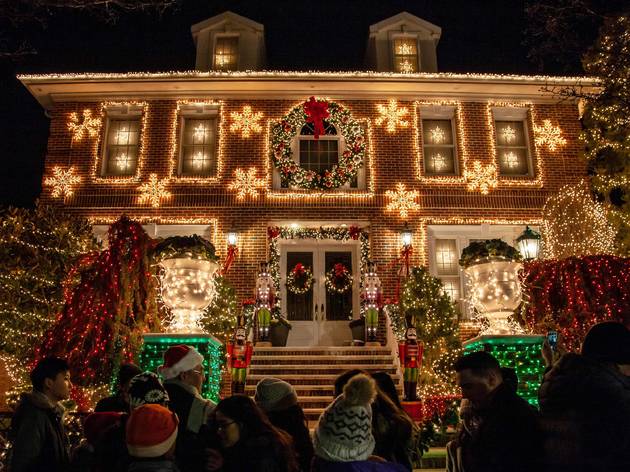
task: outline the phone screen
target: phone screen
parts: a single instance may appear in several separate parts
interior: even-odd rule
[[[555,350],[557,343],[558,335],[557,331],[549,331],[547,334],[547,339],[549,344],[551,348]]]

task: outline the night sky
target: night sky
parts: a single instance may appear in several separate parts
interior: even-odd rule
[[[190,30],[191,25],[228,10],[264,24],[268,69],[285,70],[361,70],[370,25],[405,10],[443,28],[437,51],[439,72],[482,72],[527,74],[540,72],[527,59],[527,50],[522,46],[524,23],[523,2],[513,0],[435,1],[373,0],[247,0],[221,1],[183,0],[177,9],[168,11],[161,16],[154,14],[125,14],[114,24],[104,22],[84,13],[58,12],[48,18],[46,28],[33,24],[21,28],[19,33],[38,53],[19,60],[0,62],[1,112],[0,130],[2,171],[0,175],[0,205],[32,206],[41,190],[41,181],[49,124],[43,109],[14,77],[20,73],[77,72],[107,72],[193,70],[195,51]],[[543,70],[544,74],[557,75],[557,70]]]

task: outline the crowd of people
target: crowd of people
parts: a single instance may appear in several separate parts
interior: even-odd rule
[[[335,399],[323,412],[311,435],[294,387],[279,378],[265,378],[257,384],[254,398],[238,394],[223,399],[216,405],[199,394],[204,380],[203,357],[192,347],[181,345],[168,348],[158,375],[129,364],[120,367],[117,394],[100,401],[83,423],[83,441],[71,451],[64,426],[62,401],[69,398],[71,386],[69,366],[62,358],[43,358],[31,372],[33,391],[23,395],[11,423],[10,472],[44,471],[51,472],[237,472],[410,472],[420,429],[402,407],[394,382],[387,373],[370,374],[360,370],[344,372],[335,382]],[[513,370],[502,368],[494,357],[483,351],[463,355],[454,366],[462,395],[459,430],[447,447],[447,470],[451,472],[588,471],[630,471],[630,332],[623,324],[608,322],[593,326],[584,340],[581,354],[566,354],[554,360],[548,346],[542,351],[549,364],[539,393],[540,412],[516,394],[518,382]]]

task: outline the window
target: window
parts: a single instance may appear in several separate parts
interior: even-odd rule
[[[403,38],[394,38],[393,41],[394,72],[410,73],[419,72],[418,61],[417,41],[415,37],[405,37]]]
[[[526,119],[526,109],[513,110],[511,109],[494,109],[496,149],[498,163],[499,175],[504,176],[525,176],[532,175],[532,168],[528,143]]]
[[[182,126],[181,153],[179,174],[188,176],[201,175],[212,175],[216,173],[215,143],[216,143],[216,118],[207,116],[198,118],[189,116],[182,116]]]
[[[451,119],[422,119],[423,139],[424,173],[430,175],[452,175],[457,173],[453,129]]]
[[[140,133],[140,111],[119,111],[109,110],[108,113],[102,175],[113,176],[127,176],[134,175],[137,169],[139,153]]]
[[[229,36],[227,37],[216,37],[214,60],[214,70],[231,71],[236,70],[238,66],[238,36]]]
[[[326,123],[325,130],[325,135],[320,137],[318,140],[310,139],[313,135],[313,124],[305,124],[301,130],[299,142],[299,161],[301,166],[307,170],[311,170],[320,174],[338,163],[339,153],[339,142],[336,138],[337,133],[335,127]]]

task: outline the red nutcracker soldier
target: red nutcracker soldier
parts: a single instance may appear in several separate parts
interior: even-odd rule
[[[256,301],[256,316],[258,328],[258,340],[263,343],[268,341],[271,318],[271,311],[275,301],[275,292],[273,279],[268,271],[268,262],[260,262],[260,271],[257,277],[255,293]]]
[[[247,370],[250,364],[253,349],[252,343],[247,341],[247,331],[245,325],[245,316],[242,314],[238,316],[237,325],[233,339],[227,346],[227,350],[228,358],[230,363],[232,379],[232,394],[244,393]]]
[[[418,400],[417,393],[417,384],[420,367],[422,362],[423,348],[423,344],[418,344],[414,320],[412,318],[407,320],[407,327],[405,335],[405,341],[399,344],[399,355],[401,364],[404,369],[404,400],[410,402]]]

